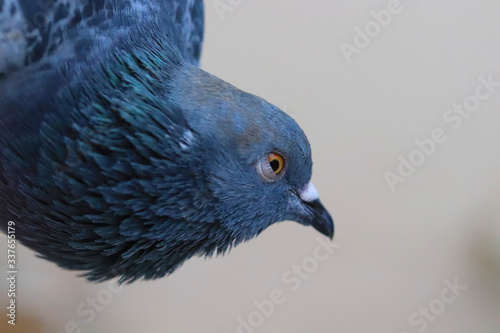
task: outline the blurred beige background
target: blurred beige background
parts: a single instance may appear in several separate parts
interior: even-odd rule
[[[0,332],[53,333],[71,332],[148,333],[164,332],[209,333],[239,332],[284,333],[374,332],[379,333],[425,332],[500,333],[500,88],[483,101],[456,131],[442,118],[447,110],[475,93],[479,75],[500,82],[500,2],[493,0],[459,1],[402,0],[396,16],[371,39],[371,44],[354,54],[349,64],[339,46],[343,43],[354,45],[355,27],[376,29],[371,12],[386,9],[389,1],[305,0],[221,0],[232,9],[218,14],[212,0],[206,3],[206,39],[201,67],[240,88],[259,95],[290,113],[306,131],[313,147],[315,165],[313,180],[336,223],[335,250],[319,263],[313,256],[318,245],[318,232],[291,222],[274,225],[258,238],[233,250],[229,256],[208,260],[192,259],[170,277],[155,281],[134,283],[113,294],[116,285],[92,284],[39,258],[25,248],[19,248],[18,315],[17,331],[6,327],[5,305],[7,280],[0,279],[2,309]],[[400,154],[407,159],[417,147],[413,141],[429,138],[434,129],[442,128],[448,138],[392,193],[383,175],[387,172],[397,172]],[[277,289],[283,295],[268,318],[253,303],[266,304]],[[311,272],[297,284],[289,283],[291,267],[305,263]],[[92,310],[87,299],[99,296],[104,303]],[[468,289],[453,292],[448,285],[457,282]],[[6,253],[5,235],[1,235],[0,253]],[[6,267],[6,255],[0,255],[0,267]],[[240,328],[238,317],[251,326]]]

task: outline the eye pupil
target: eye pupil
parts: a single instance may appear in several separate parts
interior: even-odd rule
[[[271,161],[270,162],[271,168],[272,168],[275,173],[280,167],[280,162],[276,159]]]

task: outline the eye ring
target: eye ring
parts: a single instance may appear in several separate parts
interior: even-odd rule
[[[264,155],[257,163],[257,170],[260,177],[264,180],[268,182],[273,182],[279,180],[284,174],[286,170],[286,160],[284,156],[275,152],[271,152]]]

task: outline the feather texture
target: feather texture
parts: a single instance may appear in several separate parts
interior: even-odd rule
[[[156,1],[110,0],[43,0],[39,1],[19,0],[1,0],[0,5],[0,75],[19,70],[34,64],[53,65],[61,61],[81,57],[81,53],[88,52],[96,42],[111,45],[114,38],[126,34],[130,28],[141,24],[156,23],[162,31],[170,34],[174,43],[188,62],[198,66],[200,57],[204,23],[203,16],[203,4],[201,0],[160,0]]]
[[[289,219],[314,227],[329,236],[333,235],[333,222],[319,201],[312,203],[301,201],[300,191],[310,181],[312,169],[311,150],[305,134],[291,118],[274,106],[255,96],[244,92],[198,68],[203,32],[203,6],[201,1],[160,0],[156,1],[56,0],[37,2],[0,0],[0,29],[0,65],[0,162],[0,228],[5,231],[9,220],[16,221],[16,237],[43,257],[67,269],[81,270],[91,280],[104,280],[119,276],[121,282],[157,278],[172,272],[194,254],[208,256],[225,252],[239,243],[253,238],[273,223]],[[286,155],[286,174],[274,182],[266,182],[259,175],[255,166],[271,150]],[[28,23],[41,9],[46,16],[43,26],[33,26]],[[19,31],[19,39],[11,39],[12,31]]]

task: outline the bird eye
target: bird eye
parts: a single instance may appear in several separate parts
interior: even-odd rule
[[[261,177],[265,180],[271,182],[278,180],[283,173],[285,165],[285,161],[284,157],[276,153],[269,153],[260,160],[257,165],[257,169]]]

